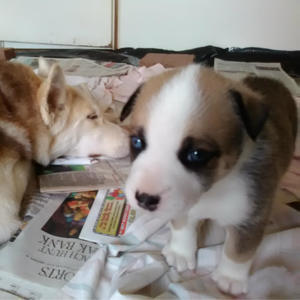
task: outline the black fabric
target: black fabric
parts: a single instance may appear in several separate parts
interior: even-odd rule
[[[247,48],[222,48],[211,46],[207,46],[181,51],[176,51],[160,49],[144,48],[121,48],[115,52],[135,56],[141,59],[146,54],[150,52],[155,53],[174,53],[195,54],[195,62],[202,63],[209,66],[213,66],[214,60],[215,58],[219,58],[225,60],[252,62],[277,62],[281,63],[283,69],[292,76],[296,77],[300,77],[300,51],[285,51],[251,47]]]
[[[247,48],[222,48],[211,46],[207,46],[181,51],[176,51],[163,49],[149,48],[121,48],[117,50],[89,49],[16,49],[16,56],[41,56],[59,58],[72,58],[77,57],[88,58],[100,61],[112,61],[117,62],[132,63],[132,57],[137,58],[141,58],[148,53],[176,53],[195,54],[195,62],[202,63],[209,66],[213,66],[214,59],[218,58],[226,60],[252,62],[279,62],[287,73],[294,77],[300,77],[300,51],[285,51],[268,49],[251,47]]]
[[[226,60],[253,62],[279,62],[284,70],[292,76],[296,77],[300,77],[300,51],[285,51],[251,47],[249,48],[222,48],[211,46],[207,46],[203,47],[180,51],[176,51],[151,48],[122,48],[116,51],[116,53],[124,54],[134,56],[141,58],[146,54],[151,52],[154,53],[174,53],[195,54],[195,62],[202,63],[212,67],[214,63],[214,59],[218,58]]]
[[[16,49],[16,56],[30,56],[37,57],[39,56],[55,58],[74,58],[78,57],[83,58],[90,59],[98,61],[109,61],[118,62],[129,63],[129,60],[127,56],[123,55],[112,50],[94,49]]]
[[[222,54],[228,50],[217,47],[211,46],[206,46],[204,47],[196,48],[187,50],[179,51],[151,48],[122,48],[118,50],[116,50],[117,53],[121,53],[141,58],[148,53],[177,53],[188,54],[192,54],[196,55],[195,62],[203,62],[205,63],[210,60],[211,57]]]

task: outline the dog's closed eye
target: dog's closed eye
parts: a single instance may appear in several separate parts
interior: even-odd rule
[[[89,113],[91,114],[87,115],[87,119],[94,120],[98,118],[98,115],[95,113]]]

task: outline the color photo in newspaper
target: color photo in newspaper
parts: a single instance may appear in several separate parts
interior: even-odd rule
[[[134,209],[127,203],[123,188],[119,187],[99,191],[84,225],[82,229],[79,237],[86,240],[96,242],[99,244],[111,244],[136,245],[144,241],[160,228],[164,226],[168,221],[168,219],[162,216],[158,217],[150,213]]]
[[[123,237],[129,227],[134,221],[136,217],[136,211],[130,207],[126,200],[124,192],[122,188],[114,188],[112,189],[99,191],[88,218],[80,234],[80,238],[101,243],[112,243],[120,241],[120,237]]]

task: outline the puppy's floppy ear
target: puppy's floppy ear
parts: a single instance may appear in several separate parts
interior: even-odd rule
[[[269,113],[269,109],[266,104],[262,102],[260,98],[253,96],[255,95],[250,95],[244,94],[232,88],[229,92],[234,104],[233,106],[236,113],[239,117],[243,124],[247,133],[254,141],[258,135],[262,130]]]
[[[55,64],[50,67],[48,76],[42,83],[38,91],[38,98],[40,105],[40,110],[42,118],[45,124],[50,127],[54,125],[64,109],[64,107],[66,96],[66,85],[65,80],[62,69],[56,64]]]
[[[142,85],[138,87],[133,94],[132,94],[123,108],[121,112],[120,119],[120,121],[124,121],[128,116],[131,112],[135,104],[137,97],[139,94],[142,87]]]

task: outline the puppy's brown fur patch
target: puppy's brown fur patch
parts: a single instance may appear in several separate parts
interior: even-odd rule
[[[181,70],[179,69],[174,69],[165,72],[161,74],[150,79],[146,84],[142,86],[140,91],[137,96],[139,101],[135,101],[134,106],[134,112],[131,117],[131,123],[130,130],[135,130],[139,128],[143,128],[147,126],[149,109],[151,109],[151,102],[155,100],[155,95],[158,94],[162,87],[173,77]]]

